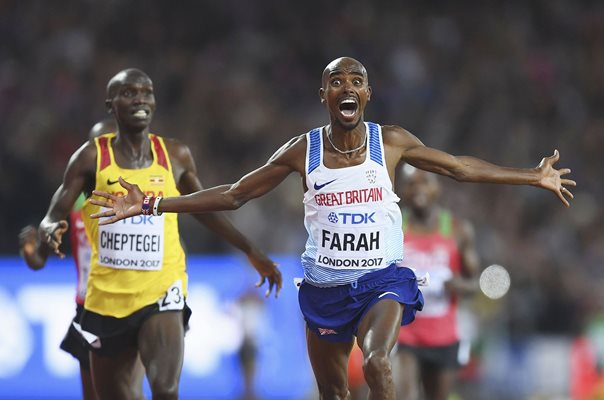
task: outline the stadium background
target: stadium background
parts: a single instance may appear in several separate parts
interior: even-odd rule
[[[604,240],[604,187],[602,183],[604,136],[604,2],[571,0],[454,2],[438,1],[329,2],[249,1],[60,1],[0,1],[0,163],[2,226],[0,233],[0,293],[33,333],[31,359],[19,370],[11,369],[12,350],[10,336],[0,334],[0,398],[20,398],[14,387],[32,386],[32,372],[45,370],[50,383],[34,383],[78,391],[51,373],[44,354],[59,343],[46,343],[40,324],[18,298],[29,280],[69,293],[76,279],[68,263],[53,263],[44,272],[32,273],[16,258],[18,229],[41,219],[72,152],[82,144],[91,125],[104,117],[105,82],[125,67],[140,67],[153,78],[158,108],[151,130],[162,135],[177,138],[191,146],[204,186],[230,182],[264,162],[284,141],[328,121],[317,96],[322,68],[333,58],[347,54],[365,63],[374,92],[365,119],[406,127],[425,143],[455,154],[471,154],[503,165],[532,167],[558,147],[562,156],[561,166],[571,167],[578,183],[572,208],[566,210],[553,195],[533,188],[446,183],[445,202],[475,224],[484,267],[491,263],[506,265],[512,276],[512,291],[497,303],[478,296],[469,302],[475,335],[473,359],[457,391],[467,399],[479,398],[568,398],[578,382],[594,387],[602,379],[578,360],[580,338],[589,337],[597,365],[604,365],[602,324]],[[229,216],[266,251],[285,258],[288,278],[298,272],[295,260],[305,241],[299,178],[291,176],[275,191]],[[189,254],[215,255],[234,251],[185,215],[181,230]],[[277,322],[274,333],[284,335],[301,354],[283,355],[291,374],[300,374],[304,386],[297,393],[313,391],[301,338]],[[185,371],[184,398],[229,398],[235,394],[208,389],[214,381],[197,381]],[[201,262],[189,270],[195,283],[214,282],[222,272]],[[296,303],[283,310],[273,298],[267,302],[271,319],[300,318]],[[238,265],[230,276],[239,286],[244,267],[239,258],[227,258],[223,265]],[[64,306],[41,300],[40,310],[54,312]],[[289,280],[284,286],[284,296],[296,297]],[[0,322],[1,332],[16,331],[7,320]],[[289,398],[267,388],[263,396]],[[228,297],[215,307],[228,306]],[[280,373],[266,382],[279,382]],[[232,361],[233,351],[223,357]]]

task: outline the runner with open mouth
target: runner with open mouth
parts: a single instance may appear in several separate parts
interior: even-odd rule
[[[342,116],[347,119],[353,119],[355,116],[358,109],[358,103],[356,99],[352,98],[347,98],[343,100],[342,100],[339,105],[339,109]]]

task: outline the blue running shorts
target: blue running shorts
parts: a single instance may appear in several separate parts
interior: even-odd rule
[[[399,267],[394,264],[386,268],[366,274],[357,281],[349,284],[332,287],[317,287],[303,281],[298,294],[300,307],[308,327],[322,339],[334,342],[349,342],[355,336],[361,320],[374,304],[383,299],[392,299],[405,305],[402,318],[401,325],[407,325],[415,319],[415,313],[423,308],[424,300],[421,292],[418,287],[416,275],[411,269],[404,267]]]

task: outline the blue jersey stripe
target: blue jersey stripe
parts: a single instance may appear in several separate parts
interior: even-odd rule
[[[321,157],[321,142],[320,138],[321,132],[320,128],[314,128],[309,134],[310,143],[309,144],[309,150],[308,169],[307,174],[310,174],[314,170],[320,165]]]
[[[375,162],[382,166],[383,166],[382,156],[382,152],[380,142],[379,127],[374,123],[368,121],[369,131],[369,139],[370,155],[370,159]]]

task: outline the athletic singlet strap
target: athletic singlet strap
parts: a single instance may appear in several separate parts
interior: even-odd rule
[[[320,165],[321,159],[321,142],[320,138],[321,132],[321,128],[315,128],[310,132],[308,137],[310,141],[308,145],[309,146],[308,165],[308,169],[307,174],[309,174],[313,171]]]
[[[379,128],[377,124],[371,122],[367,122],[369,129],[369,143],[370,159],[375,162],[382,166],[383,166],[382,153],[381,144],[380,146]]]
[[[161,145],[160,141],[155,135],[151,135],[150,137],[157,155],[157,164],[163,167],[167,170],[169,170],[168,164],[167,157],[162,146]]]
[[[106,136],[102,136],[98,138],[98,143],[100,151],[99,158],[100,156],[99,170],[101,171],[107,167],[111,164],[111,159],[108,144],[110,139]]]

